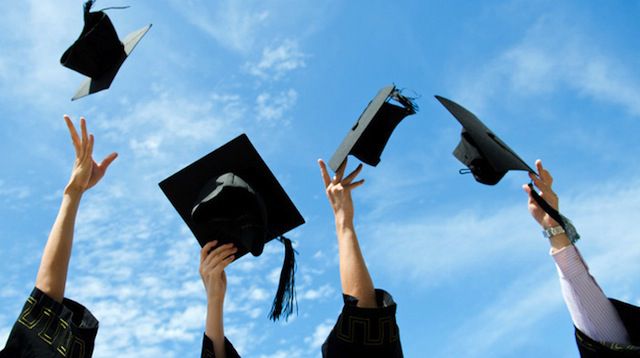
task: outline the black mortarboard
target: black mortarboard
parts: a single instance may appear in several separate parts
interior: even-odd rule
[[[440,96],[436,95],[436,99],[462,124],[461,139],[453,153],[456,158],[468,167],[470,171],[478,182],[489,185],[496,185],[509,170],[523,170],[536,175],[538,174],[508,146],[477,118],[474,114],[455,102]],[[564,228],[573,243],[580,238],[570,221],[547,203],[537,192],[530,183],[532,197],[540,206],[546,212]]]
[[[393,131],[402,119],[409,115],[415,114],[417,109],[411,98],[402,95],[400,91],[392,84],[381,89],[378,93],[369,103],[329,161],[330,168],[336,172],[349,154],[353,155],[363,162],[375,167],[380,161],[380,156]],[[398,105],[388,102],[392,99],[401,104]]]
[[[88,77],[72,98],[72,101],[105,89],[109,88],[122,64],[152,25],[146,26],[130,34],[121,42],[111,21],[104,11],[90,12],[91,8],[95,0],[88,0],[84,5],[84,27],[78,39],[65,51],[60,60],[62,65]]]
[[[435,95],[436,99],[462,124],[461,140],[453,153],[455,157],[468,167],[478,182],[489,185],[495,185],[510,170],[519,170],[528,171],[535,174],[534,170],[530,167],[510,148],[472,113],[458,104],[448,99]]]
[[[283,311],[287,317],[292,311],[295,298],[293,276],[295,268],[294,252],[290,240],[283,237],[285,233],[304,223],[304,219],[251,143],[246,135],[243,134],[203,157],[162,181],[159,186],[191,230],[202,247],[209,241],[218,240],[218,246],[232,241],[238,250],[235,254],[236,260],[249,252],[256,256],[260,255],[265,244],[276,237],[285,244],[285,260],[278,290],[271,314],[272,319],[278,319]]]

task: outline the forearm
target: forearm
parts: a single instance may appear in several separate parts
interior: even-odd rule
[[[221,300],[216,300],[210,299],[207,309],[207,313],[205,333],[213,343],[215,358],[222,358],[226,357],[223,318],[223,305]]]
[[[343,219],[336,215],[336,229],[338,241],[340,274],[343,293],[357,298],[359,307],[377,307],[374,286],[359,246],[352,219]]]
[[[64,295],[68,269],[71,255],[72,246],[75,222],[77,213],[82,195],[81,191],[65,190],[59,211],[47,241],[42,257],[36,280],[36,287],[58,302],[62,302]]]
[[[575,326],[581,331],[592,339],[598,341],[606,341],[621,344],[629,344],[629,339],[626,330],[617,312],[612,304],[604,294],[593,277],[589,274],[588,269],[576,247],[571,244],[563,249],[552,253],[557,266],[563,296]]]

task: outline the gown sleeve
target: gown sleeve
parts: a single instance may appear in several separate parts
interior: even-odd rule
[[[215,358],[213,342],[203,333],[203,340],[202,347],[201,358]],[[240,358],[240,356],[235,349],[229,340],[225,336],[225,350],[227,358]]]
[[[81,304],[72,300],[65,298],[62,303],[56,301],[37,288],[34,288],[12,329],[5,347],[0,353],[0,358],[9,357],[31,357],[46,358],[50,357],[89,358],[93,354],[95,338],[98,330],[98,320]]]
[[[575,336],[579,351],[582,358],[598,358],[602,357],[621,358],[640,358],[640,307],[635,306],[615,299],[609,299],[613,305],[621,319],[629,335],[630,344],[621,344],[603,341],[596,341],[592,339],[575,327]]]
[[[384,290],[376,289],[377,308],[367,308],[357,307],[357,298],[347,295],[343,295],[344,305],[336,323],[322,347],[322,354],[324,358],[360,357],[383,357],[396,358],[403,357],[398,327],[396,323],[396,310],[397,306],[390,294]]]

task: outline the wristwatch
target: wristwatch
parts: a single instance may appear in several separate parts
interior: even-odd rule
[[[557,235],[565,233],[565,230],[560,225],[544,229],[542,233],[544,237],[549,239]]]

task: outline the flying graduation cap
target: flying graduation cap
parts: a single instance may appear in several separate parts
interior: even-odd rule
[[[91,12],[91,8],[96,0],[88,0],[84,5],[84,26],[78,39],[65,51],[60,60],[62,65],[88,77],[83,83],[72,98],[74,100],[109,88],[121,66],[142,38],[150,28],[151,24],[129,34],[124,41],[120,41],[112,22],[103,10]]]
[[[232,242],[238,250],[235,254],[235,261],[250,252],[255,257],[261,254],[266,243],[276,238],[285,245],[285,258],[279,284],[270,315],[274,321],[284,315],[286,319],[293,311],[295,303],[294,277],[295,265],[295,253],[290,240],[282,235],[304,223],[304,219],[251,143],[244,133],[160,182],[159,186],[195,236],[201,246],[216,239],[219,246]]]
[[[471,112],[457,103],[446,98],[436,95],[436,99],[455,117],[462,126],[461,139],[453,153],[457,159],[468,167],[476,181],[488,185],[496,185],[509,170],[516,170],[527,171],[537,176],[537,173],[506,144],[487,127]],[[538,205],[563,227],[572,242],[578,241],[579,236],[569,219],[563,216],[540,196],[530,182],[531,194]],[[460,173],[465,173],[461,169]]]
[[[529,166],[510,148],[472,113],[458,104],[448,99],[435,95],[436,99],[462,124],[461,140],[453,153],[455,157],[467,166],[478,182],[489,185],[496,185],[509,170],[520,170],[537,173]]]
[[[394,129],[405,117],[416,113],[417,107],[411,98],[402,95],[400,91],[392,84],[381,89],[378,93],[369,103],[329,161],[329,167],[336,172],[350,153],[363,162],[375,167],[380,161],[380,157]],[[390,100],[395,100],[398,104],[391,103]]]

